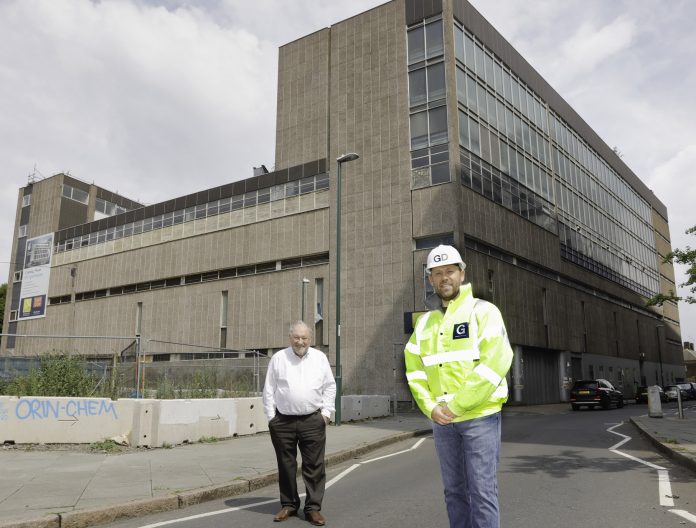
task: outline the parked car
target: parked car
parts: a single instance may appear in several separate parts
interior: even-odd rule
[[[618,408],[624,407],[624,400],[623,395],[619,390],[615,389],[611,383],[604,379],[598,379],[594,380],[579,380],[575,382],[570,392],[570,399],[572,410],[578,410],[581,406],[585,406],[589,408],[600,407],[604,409],[609,409],[613,403]]]
[[[677,384],[680,388],[681,389],[685,391],[687,395],[687,399],[693,400],[696,399],[696,388],[694,388],[693,384],[689,382],[682,382],[684,383],[679,383]]]
[[[677,385],[669,385],[664,387],[664,391],[667,396],[669,401],[676,401],[678,398],[678,392],[682,393],[681,394],[681,400],[684,401],[688,399],[688,394],[686,390]]]
[[[639,386],[635,396],[635,400],[637,404],[640,403],[648,403],[648,386]],[[659,396],[661,402],[667,402],[668,398],[664,391],[660,386],[656,386],[659,390]]]

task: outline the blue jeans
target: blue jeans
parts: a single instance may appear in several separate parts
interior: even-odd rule
[[[436,449],[440,464],[450,528],[499,528],[499,514],[497,480],[497,469],[500,453],[501,417],[499,412],[492,415],[471,420],[453,423],[444,426],[433,423],[433,432]]]

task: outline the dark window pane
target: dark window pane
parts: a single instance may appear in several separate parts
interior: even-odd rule
[[[444,49],[443,42],[442,20],[437,21],[426,25],[426,57],[429,58],[435,57],[443,54]]]
[[[411,137],[411,150],[415,149],[422,148],[428,145],[428,131],[427,112],[421,112],[411,115],[410,119]]]
[[[430,144],[434,144],[447,141],[447,124],[446,107],[444,106],[429,111],[430,140]]]
[[[431,180],[432,184],[446,183],[450,182],[449,165],[448,163],[440,163],[442,164],[433,165],[431,168]]]
[[[409,103],[411,107],[426,103],[426,69],[420,69],[409,73]]]
[[[408,31],[408,60],[409,64],[423,60],[425,57],[424,27],[419,27]]]
[[[433,101],[441,99],[445,97],[445,74],[444,63],[440,63],[435,65],[427,67],[428,101]]]

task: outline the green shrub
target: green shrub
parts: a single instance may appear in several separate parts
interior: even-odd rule
[[[50,396],[83,397],[91,396],[97,382],[96,377],[86,372],[82,361],[78,356],[60,355],[45,355],[40,358],[40,369],[32,369],[28,375],[16,378],[7,385],[7,393],[18,396]]]

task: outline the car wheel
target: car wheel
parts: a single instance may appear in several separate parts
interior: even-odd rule
[[[575,411],[579,410],[579,405],[575,404],[571,404],[572,410]]]
[[[624,401],[622,397],[620,397],[617,403],[617,408],[623,408],[624,406]]]
[[[611,403],[609,397],[601,402],[601,405],[604,410],[606,410],[610,409],[610,405]]]

